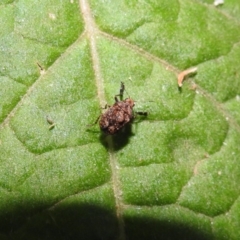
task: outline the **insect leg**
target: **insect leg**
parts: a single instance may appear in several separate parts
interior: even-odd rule
[[[119,94],[115,95],[115,101],[118,102],[118,100],[117,96],[121,96],[120,97],[121,102],[123,99],[123,95],[125,88],[125,86],[123,82],[121,82],[120,90]]]
[[[148,112],[144,112],[140,111],[141,112],[135,112],[135,114],[143,116],[148,116]]]
[[[123,82],[121,82],[120,92],[119,95],[121,99],[123,97],[124,89],[125,91],[125,86]]]
[[[97,124],[101,116],[102,115],[99,115],[95,122],[92,124],[87,125],[88,127],[92,127],[93,125]],[[103,107],[102,108],[102,109],[106,109],[111,107],[111,106],[107,104]]]
[[[97,124],[101,116],[102,115],[99,115],[95,122],[92,124],[87,125],[87,127],[91,127],[96,124]]]
[[[106,109],[111,107],[111,106],[107,104],[103,107],[102,108],[102,109]]]

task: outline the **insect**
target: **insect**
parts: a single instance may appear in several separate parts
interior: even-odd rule
[[[124,91],[125,90],[125,86],[123,82],[121,82],[120,93],[116,95],[115,96],[115,102],[111,107],[110,105],[106,112],[99,116],[95,123],[99,122],[100,129],[105,133],[105,134],[110,135],[116,134],[120,130],[124,128],[124,126],[132,122],[135,116],[134,115],[133,106],[134,108],[134,100],[129,97],[124,100],[122,100]],[[140,115],[147,116],[148,112],[136,112],[136,114]],[[120,102],[118,98],[116,97],[120,96]]]

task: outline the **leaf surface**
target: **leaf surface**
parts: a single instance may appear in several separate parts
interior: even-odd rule
[[[128,1],[72,0],[56,1],[4,0],[0,6],[0,17],[2,25],[0,32],[0,224],[1,239],[210,239],[240,239],[240,197],[240,76],[239,67],[240,45],[240,4],[237,0],[227,1],[223,5],[215,7],[211,1],[184,0],[176,1]],[[100,133],[98,124],[92,126],[106,104],[112,105],[121,83],[125,83],[126,89],[124,97],[131,97],[135,102],[134,111],[148,111],[147,118],[136,116],[135,120],[115,136],[106,136]],[[177,76],[181,71],[194,66],[198,68],[197,73],[186,78],[181,89],[177,87]]]

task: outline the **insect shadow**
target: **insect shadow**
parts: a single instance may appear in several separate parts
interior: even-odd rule
[[[138,124],[143,121],[144,121],[144,117],[140,116],[135,116],[135,118],[130,122],[123,127],[117,134],[113,135],[107,135],[102,132],[101,133],[99,138],[102,144],[103,144],[108,150],[110,146],[114,152],[120,150],[126,146],[130,141],[131,137],[135,136],[137,134]],[[134,132],[133,130],[134,128]]]
[[[112,135],[107,135],[103,132],[100,133],[99,139],[103,146],[107,149],[112,148],[112,150],[117,151],[123,148],[129,143],[131,137],[135,135],[132,131],[132,124],[130,123],[126,125],[116,134]]]

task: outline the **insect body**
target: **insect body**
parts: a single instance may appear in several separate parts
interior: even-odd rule
[[[100,116],[100,120],[99,123],[101,130],[107,134],[114,134],[116,133],[128,123],[132,121],[134,117],[133,110],[134,105],[134,101],[132,99],[128,98],[123,101],[116,101],[105,113]]]
[[[125,89],[124,83],[122,81],[120,90],[120,94],[116,95],[115,98],[115,103],[111,106],[109,107],[107,111],[100,116],[99,124],[100,128],[104,133],[112,135],[116,133],[121,129],[127,124],[131,122],[134,118],[134,113],[133,108],[135,104],[134,103],[133,99],[127,97],[124,101],[123,99],[122,101],[123,93]],[[135,112],[138,114],[142,115],[147,116],[147,112]],[[120,96],[120,102],[117,97],[117,96]]]

